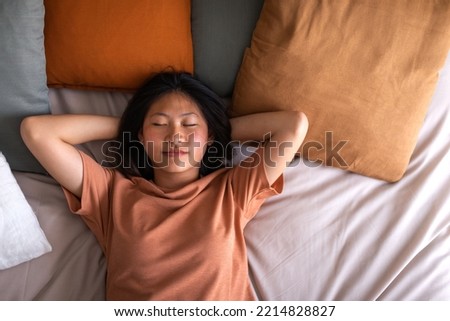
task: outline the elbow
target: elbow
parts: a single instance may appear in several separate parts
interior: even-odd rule
[[[293,114],[292,120],[294,121],[293,125],[294,129],[293,131],[295,134],[296,139],[298,139],[300,145],[302,143],[308,131],[309,126],[309,122],[307,117],[306,114],[300,111],[294,111],[294,116]]]
[[[40,136],[42,132],[40,129],[43,126],[40,126],[40,121],[39,116],[30,116],[23,119],[20,125],[20,133],[23,140],[28,147],[33,141],[38,141],[40,140]]]
[[[29,137],[32,132],[32,129],[31,129],[33,122],[32,117],[34,116],[30,116],[23,119],[20,125],[20,133],[22,138],[26,143],[29,139]]]
[[[299,110],[297,118],[299,130],[303,132],[307,132],[307,131],[309,127],[309,122],[307,117],[306,114],[300,111]]]

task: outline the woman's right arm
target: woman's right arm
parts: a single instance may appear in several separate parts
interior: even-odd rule
[[[119,122],[119,118],[106,116],[88,115],[42,115],[28,117],[23,120],[21,126],[21,134],[24,141],[28,148],[52,177],[68,190],[78,197],[81,198],[83,178],[83,166],[79,151],[73,146],[91,141],[112,139],[116,137]]]

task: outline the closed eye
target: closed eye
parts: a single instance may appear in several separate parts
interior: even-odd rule
[[[153,126],[165,126],[168,124],[164,123],[152,123]]]
[[[183,126],[188,127],[194,127],[198,125],[195,123],[190,123],[188,124],[183,124]]]

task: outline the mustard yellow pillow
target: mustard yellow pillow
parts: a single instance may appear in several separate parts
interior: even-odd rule
[[[320,0],[301,1],[295,0],[266,0],[252,38],[251,47],[247,49],[235,85],[232,103],[234,116],[264,111],[288,109],[303,110],[310,120],[310,130],[300,151],[306,159],[392,182],[401,179],[406,169],[438,78],[438,72],[443,65],[450,46],[450,1],[408,0],[366,0],[350,1]]]
[[[151,73],[169,68],[173,70],[193,72],[193,54],[190,17],[191,0],[135,0],[131,1],[117,0],[45,0],[45,47],[47,63],[47,81],[49,86],[87,89],[132,90],[137,88]]]

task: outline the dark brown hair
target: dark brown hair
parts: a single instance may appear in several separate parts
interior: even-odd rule
[[[114,156],[108,155],[111,160],[108,165],[114,167],[128,177],[139,176],[149,179],[153,179],[153,169],[143,145],[139,140],[139,134],[142,129],[144,120],[153,103],[166,94],[177,92],[183,93],[197,104],[207,122],[209,135],[214,137],[214,142],[207,148],[200,167],[200,175],[203,176],[225,166],[226,162],[231,158],[231,150],[230,146],[231,136],[231,128],[227,110],[221,98],[208,87],[188,73],[163,72],[152,76],[138,89],[129,102],[121,118],[117,137],[115,143],[119,148],[115,149]],[[107,150],[112,151],[112,144]]]

